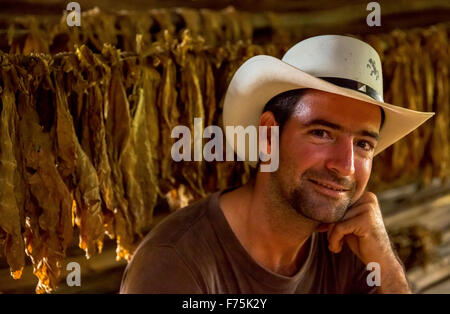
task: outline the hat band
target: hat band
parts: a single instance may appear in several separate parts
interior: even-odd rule
[[[341,87],[352,89],[360,92],[367,95],[368,96],[377,101],[383,102],[383,98],[377,91],[366,84],[364,84],[355,80],[348,79],[344,78],[332,77],[319,77],[319,78]]]

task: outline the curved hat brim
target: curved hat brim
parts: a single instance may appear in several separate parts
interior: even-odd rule
[[[265,55],[258,55],[247,60],[236,72],[231,81],[224,99],[223,112],[223,126],[241,126],[246,127],[250,125],[257,126],[265,104],[276,95],[289,90],[303,88],[310,88],[328,92],[359,100],[382,107],[385,113],[385,121],[380,131],[380,137],[374,153],[376,155],[411,132],[433,116],[435,112],[421,112],[408,109],[375,100],[361,92],[338,86],[304,72],[274,57]],[[244,156],[239,156],[244,160]]]

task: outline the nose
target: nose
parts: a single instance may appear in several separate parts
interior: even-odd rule
[[[347,137],[343,139],[340,139],[334,146],[334,150],[330,151],[330,155],[326,163],[326,167],[330,170],[341,176],[349,176],[353,175],[355,171],[354,164],[354,153],[353,140],[351,137]]]

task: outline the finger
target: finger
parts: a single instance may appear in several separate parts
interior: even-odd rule
[[[332,233],[334,228],[336,224],[334,223],[332,224],[330,224],[328,230],[327,237],[328,241],[331,234]]]
[[[366,192],[363,197],[361,197],[359,201],[349,207],[341,220],[342,221],[355,217],[367,211],[375,208],[379,208],[377,199],[375,195],[376,194],[374,194],[370,192]]]
[[[336,224],[333,229],[331,233],[328,240],[329,244],[329,248],[332,252],[339,253],[342,248],[344,235],[345,236],[349,234],[354,234],[357,236],[361,233],[359,229],[363,222],[362,219],[365,218],[361,216],[357,216],[352,219],[347,220]]]
[[[328,229],[327,238],[329,242],[331,234],[333,234],[333,229],[335,228],[336,224],[341,223],[347,220],[351,219],[360,215],[363,214],[365,209],[364,208],[360,209],[361,208],[355,208],[353,212],[349,214],[347,212],[344,216],[338,223],[329,224],[328,227]]]

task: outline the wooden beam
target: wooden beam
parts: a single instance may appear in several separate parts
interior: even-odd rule
[[[369,27],[366,23],[366,18],[369,13],[366,9],[367,1],[289,1],[285,2],[273,1],[258,1],[258,5],[253,1],[140,1],[126,2],[99,0],[79,0],[83,12],[97,7],[105,12],[118,13],[124,10],[131,12],[144,12],[151,9],[160,8],[191,7],[195,9],[206,8],[217,10],[222,10],[233,4],[236,10],[250,12],[250,19],[255,29],[264,29],[270,26],[273,21],[265,12],[272,12],[277,13],[276,18],[279,27],[296,31],[302,36],[308,36],[321,33],[351,33],[355,34],[388,32],[396,28],[402,28],[421,27],[449,21],[450,11],[450,2],[441,0],[417,0],[379,1],[381,8],[381,27]],[[0,20],[7,24],[13,18],[27,15],[44,16],[53,20],[59,21],[65,9],[66,2],[62,1],[26,0],[7,0],[2,2],[2,11]],[[6,27],[0,24],[0,29]]]
[[[418,293],[422,292],[428,287],[450,276],[450,256],[449,256],[432,264],[424,268],[416,268],[408,272],[407,276],[409,280],[410,280],[414,287],[414,291]]]

